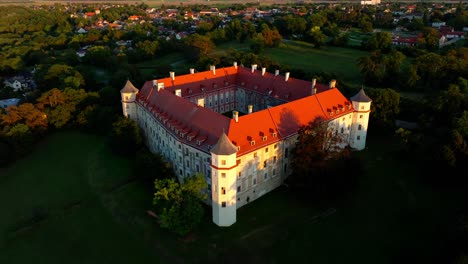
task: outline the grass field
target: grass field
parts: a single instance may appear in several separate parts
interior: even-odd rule
[[[358,57],[367,56],[368,52],[348,48],[334,47],[323,47],[319,49],[315,49],[312,44],[306,42],[296,41],[283,41],[283,44],[279,48],[269,49],[265,49],[265,54],[272,59],[282,64],[290,66],[292,68],[297,68],[302,69],[306,72],[316,73],[325,72],[339,76],[343,80],[352,84],[362,84],[362,78],[356,65]]]
[[[73,132],[59,133],[45,139],[34,152],[5,171],[0,176],[0,206],[2,213],[0,220],[0,263],[179,263],[348,263],[441,263],[437,257],[450,237],[449,221],[452,208],[457,206],[453,197],[441,198],[420,182],[416,176],[418,167],[408,161],[401,161],[392,150],[396,147],[387,137],[375,138],[370,130],[368,148],[358,154],[364,162],[365,172],[359,180],[359,186],[354,195],[342,202],[327,202],[312,200],[300,200],[286,189],[281,188],[240,209],[236,224],[228,228],[220,228],[211,223],[210,214],[205,221],[190,237],[191,241],[181,240],[165,230],[161,230],[146,213],[151,203],[151,191],[132,176],[129,161],[115,156],[109,150],[102,138]]]

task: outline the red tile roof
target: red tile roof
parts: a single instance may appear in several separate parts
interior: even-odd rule
[[[212,146],[216,144],[221,133],[229,130],[230,118],[217,113],[203,107],[199,107],[191,102],[175,95],[164,89],[157,92],[155,88],[150,91],[144,91],[146,89],[142,87],[142,91],[150,95],[146,97],[140,93],[137,102],[141,105],[146,105],[147,109],[153,108],[152,112],[154,116],[160,116],[160,120],[168,128],[173,129],[172,133],[175,134],[176,126],[181,131],[190,129],[190,135],[194,136],[194,139],[190,141],[185,137],[183,138],[179,136],[180,140],[203,149],[207,151],[208,144]],[[203,141],[203,146],[198,146],[196,140]]]
[[[317,118],[328,120],[334,119],[354,111],[352,104],[337,88],[330,89],[327,85],[316,84],[317,91],[316,95],[311,95],[311,82],[290,78],[286,82],[285,77],[268,73],[263,74],[257,70],[252,73],[251,69],[230,67],[216,70],[216,76],[210,71],[174,77],[176,79],[167,78],[156,81],[164,84],[164,89],[158,92],[152,81],[145,82],[138,96],[138,103],[151,110],[155,116],[178,136],[179,140],[208,152],[210,147],[215,145],[222,133],[226,133],[233,144],[239,148],[237,155],[245,154],[296,134],[300,127],[307,124]],[[220,88],[225,86],[226,81],[228,85],[236,84],[250,90],[255,90],[266,95],[271,95],[288,102],[280,105],[239,117],[237,121],[203,107],[199,107],[183,97],[193,94],[201,93],[203,86],[207,91],[215,89],[213,83]],[[173,94],[175,89],[181,89],[183,98]]]

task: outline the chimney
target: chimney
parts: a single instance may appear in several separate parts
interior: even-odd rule
[[[237,124],[238,121],[238,116],[239,112],[237,111],[232,111],[233,115],[233,120],[234,118]]]
[[[330,89],[333,88],[337,87],[336,86],[336,80],[334,79],[330,81],[329,86]]]
[[[171,71],[170,73],[170,77],[174,82],[175,78],[175,72]]]
[[[279,74],[279,70],[275,70],[275,76],[278,76]]]
[[[257,64],[253,64],[252,63],[251,68],[252,74],[257,68]]]
[[[152,83],[154,88],[155,87],[157,86],[157,80],[153,80]]]
[[[210,69],[213,73],[213,75],[216,75],[216,70],[215,65],[211,65],[210,68]]]
[[[181,97],[182,93],[181,94],[181,89],[176,89],[175,91],[175,95]]]
[[[248,114],[251,114],[253,111],[253,105],[248,105]]]
[[[190,68],[189,72],[190,70],[190,74],[194,74],[195,69],[194,68]]]
[[[285,82],[287,82],[289,78],[290,72],[286,72],[285,75]]]
[[[237,68],[237,62],[234,62],[233,65],[235,68],[236,70]]]
[[[266,72],[266,68],[264,67],[262,67],[262,75],[263,77]]]
[[[314,79],[316,78],[312,79],[312,87],[311,85],[312,90],[311,94],[313,95],[316,94],[317,90],[316,86],[315,88],[316,84],[316,79]]]
[[[204,107],[204,98],[201,98],[197,99],[197,105],[201,107]]]

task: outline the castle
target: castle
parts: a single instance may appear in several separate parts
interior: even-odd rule
[[[336,87],[336,81],[332,80],[328,85],[291,78],[289,71],[280,76],[278,69],[274,74],[266,72],[265,68],[258,70],[256,64],[249,68],[238,66],[234,62],[234,66],[218,69],[213,66],[207,71],[195,73],[192,68],[189,74],[176,77],[174,72],[170,72],[170,77],[162,79],[146,81],[140,91],[127,81],[121,92],[123,115],[136,121],[144,132],[149,149],[162,155],[171,163],[180,181],[197,173],[202,173],[207,181],[214,223],[220,226],[229,226],[236,222],[236,210],[258,198],[281,185],[291,172],[290,160],[291,152],[295,145],[298,128],[317,118],[325,119],[334,133],[344,136],[350,147],[361,151],[365,146],[371,100],[362,90],[348,101]]]

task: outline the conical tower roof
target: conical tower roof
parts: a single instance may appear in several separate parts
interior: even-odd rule
[[[350,98],[352,101],[359,102],[372,102],[372,101],[365,93],[362,87],[359,92],[355,95]]]
[[[125,85],[120,91],[122,93],[136,93],[140,91],[128,80],[127,81]]]
[[[218,155],[231,155],[237,152],[237,148],[230,140],[227,135],[223,132],[220,137],[218,141],[211,150],[212,153]]]

